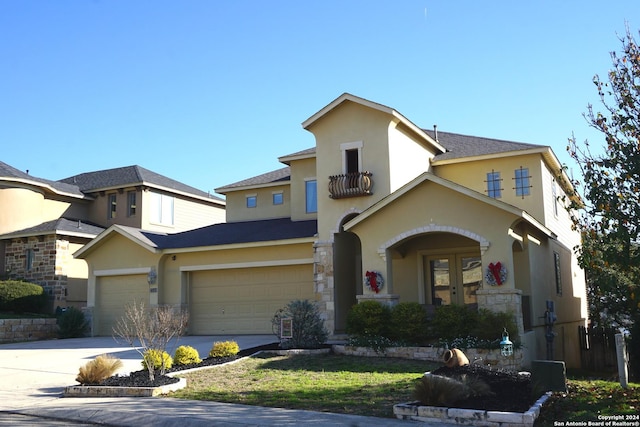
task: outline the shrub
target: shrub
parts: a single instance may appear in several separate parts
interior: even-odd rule
[[[114,375],[117,370],[121,368],[123,364],[121,360],[109,355],[101,355],[89,362],[79,369],[79,373],[75,380],[84,385],[95,385],[99,384],[106,379]]]
[[[11,280],[0,281],[0,310],[21,313],[25,312],[40,313],[44,312],[48,304],[48,297],[43,288],[39,285],[27,282]]]
[[[312,349],[319,348],[323,345],[328,337],[328,333],[325,328],[317,304],[308,300],[295,300],[288,303],[286,307],[278,310],[272,319],[272,325],[274,333],[281,340],[280,347],[285,348]],[[281,338],[281,319],[291,318],[292,322],[292,338]]]
[[[239,346],[238,346],[237,342],[233,341],[225,341],[223,342],[215,342],[209,354],[210,357],[228,357],[237,355],[240,350]]]
[[[390,319],[390,324],[391,340],[398,341],[407,344],[422,344],[428,336],[427,314],[423,307],[418,302],[404,302],[396,305],[391,308]]]
[[[83,337],[87,331],[90,323],[87,321],[83,312],[75,307],[69,307],[57,317],[58,335],[61,338],[74,338]]]
[[[190,346],[179,346],[176,350],[174,355],[173,360],[176,365],[187,365],[192,364],[199,363],[203,360],[200,359],[198,351],[194,348]]]
[[[433,318],[431,321],[431,332],[432,336],[447,340],[449,340],[461,337],[466,337],[472,335],[478,321],[479,316],[477,310],[468,308],[463,305],[445,305],[437,307]]]
[[[173,363],[172,357],[165,351],[154,349],[149,349],[144,352],[143,359],[141,363],[144,369],[149,369],[149,367],[152,367],[154,371],[159,371],[163,375],[166,369],[170,369]]]
[[[429,406],[450,406],[454,403],[470,396],[468,388],[462,382],[455,379],[443,376],[429,374],[424,376],[415,384],[414,397],[424,405]]]
[[[351,335],[370,336],[378,336],[389,337],[390,309],[388,306],[372,300],[362,302],[353,306],[347,316],[346,332]]]
[[[504,328],[506,328],[510,337],[510,340],[514,342],[519,341],[518,330],[514,315],[510,313],[501,312],[497,313],[486,309],[480,309],[478,312],[478,322],[471,332],[476,337],[481,340],[499,340],[501,338]]]

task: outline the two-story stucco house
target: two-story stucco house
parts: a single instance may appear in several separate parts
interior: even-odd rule
[[[425,130],[391,108],[345,93],[303,122],[303,127],[315,136],[316,147],[280,157],[283,168],[216,189],[227,198],[227,222],[181,233],[163,234],[114,225],[75,254],[89,263],[88,307],[93,310],[93,334],[108,336],[126,301],[137,299],[153,304],[170,304],[190,310],[190,334],[249,334],[272,333],[270,320],[276,310],[295,298],[318,300],[328,329],[335,337],[344,332],[347,314],[353,305],[368,298],[392,304],[412,300],[431,310],[441,304],[462,304],[515,314],[528,359],[545,358],[544,314],[549,300],[555,304],[556,357],[566,360],[569,366],[577,366],[577,326],[586,323],[585,280],[571,249],[580,242],[559,199],[571,189],[550,147]],[[124,296],[111,291],[123,283],[127,284]]]
[[[42,285],[52,298],[52,308],[71,306],[82,307],[86,305],[88,267],[84,260],[74,259],[72,254],[114,223],[165,233],[172,233],[224,221],[225,201],[219,198],[138,166],[133,166],[90,172],[55,181],[35,177],[0,161],[0,276],[24,279]]]

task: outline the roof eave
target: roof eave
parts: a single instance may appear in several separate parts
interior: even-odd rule
[[[256,184],[239,186],[235,187],[223,187],[217,188],[213,191],[220,194],[225,194],[230,192],[248,190],[266,188],[281,186],[290,186],[290,179],[285,181],[279,181],[261,184]]]
[[[313,236],[312,237],[308,237],[263,241],[240,243],[201,246],[192,246],[180,248],[171,248],[169,247],[161,249],[163,253],[187,253],[194,252],[213,251],[234,249],[255,248],[289,245],[309,243],[314,243],[317,237]]]

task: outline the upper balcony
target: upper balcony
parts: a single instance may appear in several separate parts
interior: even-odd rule
[[[372,195],[372,188],[373,184],[371,172],[366,171],[364,172],[350,173],[330,176],[328,188],[330,194],[330,198],[335,199]]]

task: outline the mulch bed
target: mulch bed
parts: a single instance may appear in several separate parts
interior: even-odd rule
[[[132,372],[127,376],[113,376],[103,381],[98,385],[103,386],[126,387],[157,387],[175,383],[180,379],[163,375],[155,374],[154,381],[150,381],[148,370],[143,370]],[[251,348],[240,351],[236,356],[224,357],[211,357],[203,359],[201,363],[185,365],[175,365],[166,372],[171,373],[194,368],[218,365],[251,355],[259,351],[268,350],[280,350],[279,343],[272,343],[265,345]]]
[[[450,377],[458,379],[465,375],[469,377],[476,377],[487,383],[492,391],[492,395],[476,396],[454,403],[456,408],[512,412],[527,412],[540,396],[534,396],[532,382],[530,376],[520,375],[516,372],[476,365],[468,365],[454,368],[443,367],[431,372],[432,374]]]

